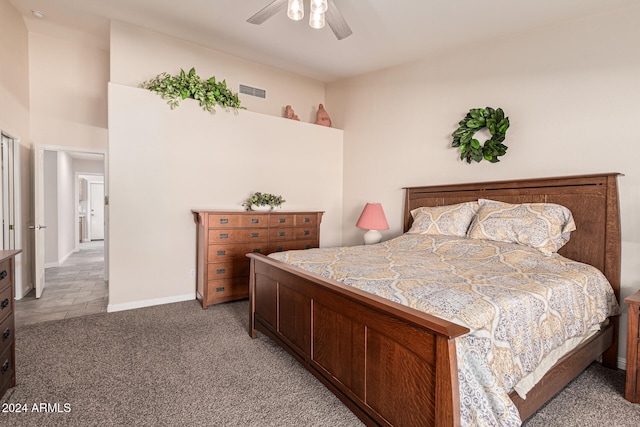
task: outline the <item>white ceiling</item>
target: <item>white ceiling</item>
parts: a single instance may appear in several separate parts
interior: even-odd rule
[[[288,20],[285,10],[258,26],[245,21],[273,0],[8,0],[24,15],[29,31],[46,33],[60,37],[77,37],[79,30],[85,42],[108,49],[109,19],[130,23],[197,43],[219,51],[316,79],[328,82],[413,61],[469,44],[491,48],[491,40],[617,9],[637,6],[637,0],[334,0],[353,31],[353,35],[341,41],[337,40],[328,26],[322,30],[310,29],[307,19],[296,22]],[[43,11],[47,16],[39,21],[30,14],[33,9]]]

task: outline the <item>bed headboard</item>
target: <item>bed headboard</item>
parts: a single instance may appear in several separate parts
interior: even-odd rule
[[[559,204],[571,209],[577,229],[571,233],[571,239],[559,252],[562,256],[595,266],[605,274],[620,300],[621,237],[617,179],[618,173],[602,174],[475,183],[416,187],[405,188],[404,227],[405,232],[411,227],[412,219],[410,211],[418,207],[447,205],[476,200],[480,198],[492,199],[509,203],[525,203],[546,202]]]

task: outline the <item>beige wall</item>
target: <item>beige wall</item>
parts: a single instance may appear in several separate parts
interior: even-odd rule
[[[6,0],[0,0],[0,57],[2,61],[0,68],[0,130],[19,140],[20,171],[21,189],[20,193],[21,205],[21,224],[22,242],[17,242],[24,252],[16,257],[16,271],[22,271],[21,282],[17,291],[25,292],[30,289],[31,279],[31,259],[28,255],[31,251],[31,235],[28,226],[32,223],[30,166],[31,148],[29,108],[29,71],[28,32],[19,12]]]
[[[599,16],[463,49],[437,57],[328,85],[327,102],[334,123],[345,130],[343,235],[345,244],[360,242],[362,232],[353,226],[365,201],[383,202],[392,229],[383,234],[387,239],[401,232],[403,195],[401,187],[406,186],[604,172],[621,172],[620,185],[623,248],[622,293],[624,297],[640,288],[640,222],[636,219],[640,208],[640,170],[636,153],[640,138],[634,128],[640,117],[640,48],[637,23],[640,18],[640,7]],[[450,147],[451,134],[471,107],[502,107],[510,118],[511,126],[507,134],[508,153],[500,163],[467,164],[458,160],[459,151]],[[626,316],[622,316],[621,343],[624,350]]]
[[[31,103],[31,133],[33,141],[40,145],[63,147],[72,147],[93,150],[105,150],[108,144],[107,129],[107,84],[109,80],[109,52],[93,47],[85,46],[81,40],[67,40],[36,33],[29,33],[29,44]]]
[[[285,105],[292,105],[301,120],[307,122],[315,122],[315,112],[319,104],[324,102],[324,83],[287,72],[248,61],[165,35],[120,22],[111,22],[111,82],[135,87],[163,72],[176,75],[181,68],[187,71],[194,66],[199,76],[206,79],[214,75],[218,81],[226,80],[228,86],[235,94],[240,83],[267,90],[267,98],[263,99],[239,94],[242,105],[250,111],[283,117]]]
[[[28,33],[21,16],[7,0],[0,0],[0,45],[0,58],[2,58],[2,65],[0,69],[0,129],[13,135],[18,136],[28,141],[29,119],[29,82]]]
[[[111,83],[109,93],[109,152],[110,206],[109,255],[110,261],[109,310],[113,311],[186,299],[195,298],[195,278],[190,275],[195,266],[196,227],[190,209],[223,209],[242,210],[242,203],[254,191],[281,194],[286,200],[282,210],[324,210],[320,240],[322,246],[335,246],[341,243],[342,183],[342,145],[343,131],[248,111],[230,112],[220,111],[214,115],[202,111],[195,100],[186,100],[180,108],[172,111],[157,95],[145,90]]]

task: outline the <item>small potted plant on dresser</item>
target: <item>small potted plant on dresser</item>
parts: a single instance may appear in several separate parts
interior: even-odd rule
[[[268,193],[254,192],[243,204],[247,210],[252,211],[269,211],[281,206],[285,201],[282,196]]]

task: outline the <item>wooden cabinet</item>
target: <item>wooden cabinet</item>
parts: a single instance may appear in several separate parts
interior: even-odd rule
[[[192,210],[197,227],[197,265],[196,296],[204,308],[210,305],[239,299],[248,298],[249,262],[245,254],[252,253],[267,254],[286,250],[314,248],[319,246],[320,225],[323,212],[253,212]]]
[[[14,296],[15,256],[22,251],[19,250],[0,250],[0,398],[1,400],[7,390],[15,386],[15,334],[14,311]]]
[[[640,403],[640,346],[639,338],[640,304],[640,290],[623,301],[629,305],[628,316],[627,351],[626,360],[626,375],[625,398],[629,401],[636,403]]]

